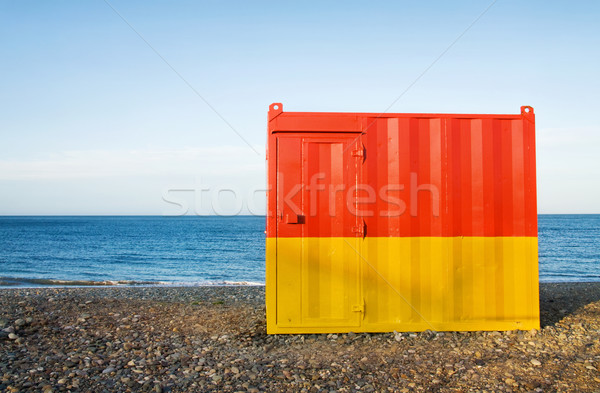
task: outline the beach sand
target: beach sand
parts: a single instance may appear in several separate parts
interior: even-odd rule
[[[0,391],[72,391],[115,392],[138,391],[165,392],[206,391],[271,391],[380,392],[433,391],[446,392],[469,391],[599,391],[600,384],[600,283],[568,283],[564,284],[540,284],[542,329],[538,331],[445,333],[362,334],[267,336],[265,326],[264,287],[152,287],[0,289]]]

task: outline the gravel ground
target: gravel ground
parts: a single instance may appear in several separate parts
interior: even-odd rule
[[[399,392],[418,391],[458,392],[466,391],[600,391],[600,283],[541,284],[542,331],[503,332],[367,334],[267,336],[265,330],[264,287],[230,287],[62,288],[0,289],[0,391],[67,392],[114,392],[147,391],[154,392],[251,391]]]

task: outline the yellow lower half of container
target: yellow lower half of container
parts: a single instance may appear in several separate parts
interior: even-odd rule
[[[266,276],[267,332],[272,334],[414,331],[428,330],[442,331],[539,329],[539,313],[538,250],[536,237],[400,237],[372,238],[336,237],[332,238],[268,238],[266,246]]]

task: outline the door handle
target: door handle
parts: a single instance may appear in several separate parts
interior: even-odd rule
[[[305,220],[305,219],[304,215],[300,215],[293,213],[287,213],[289,214],[285,214],[283,221],[288,224],[304,224]]]

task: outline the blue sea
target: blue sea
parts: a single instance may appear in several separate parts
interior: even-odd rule
[[[265,218],[253,216],[222,217],[212,216],[167,217],[159,216],[100,216],[28,217],[0,217],[0,287],[21,286],[116,285],[260,285],[265,283]],[[539,215],[539,247],[540,281],[547,282],[582,281],[600,281],[600,215]]]
[[[228,217],[210,216],[167,217],[161,216],[72,216],[56,217],[0,217],[0,285],[24,285],[28,286],[112,284],[131,285],[218,285],[239,283],[265,284],[265,217],[247,216]]]

